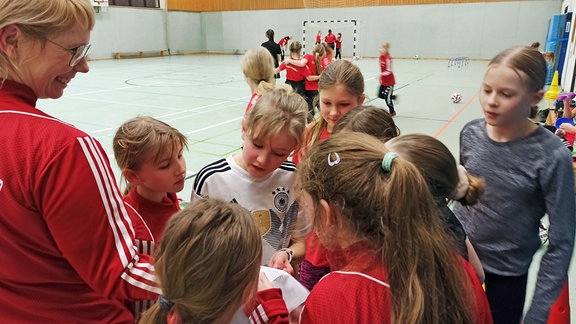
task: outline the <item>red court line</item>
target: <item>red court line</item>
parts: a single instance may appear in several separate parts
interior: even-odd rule
[[[460,110],[455,113],[451,118],[451,119],[446,122],[446,124],[432,137],[436,138],[456,119],[470,104],[477,96],[478,96],[479,92],[478,90],[474,95],[474,96],[469,99]]]

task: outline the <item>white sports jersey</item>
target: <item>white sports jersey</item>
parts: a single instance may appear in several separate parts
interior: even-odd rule
[[[259,228],[263,241],[263,264],[269,261],[273,253],[282,248],[288,247],[294,232],[295,228],[300,229],[305,227],[297,223],[298,205],[295,201],[295,194],[293,187],[294,173],[296,166],[293,162],[287,161],[283,162],[281,166],[263,179],[255,179],[245,170],[236,163],[231,155],[225,159],[221,159],[206,166],[199,172],[195,180],[193,193],[191,199],[193,201],[202,197],[209,197],[237,203],[250,211]]]

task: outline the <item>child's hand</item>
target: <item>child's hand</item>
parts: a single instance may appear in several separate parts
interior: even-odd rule
[[[562,129],[558,128],[560,129],[558,129],[555,131],[555,135],[560,136],[558,137],[563,137],[565,133]]]
[[[287,272],[293,276],[294,270],[289,261],[289,259],[287,253],[283,251],[277,251],[277,252],[273,254],[273,255],[268,263],[269,267],[270,267],[282,270]]]
[[[562,123],[560,126],[560,130],[562,130],[564,132],[576,132],[576,127],[568,123]]]

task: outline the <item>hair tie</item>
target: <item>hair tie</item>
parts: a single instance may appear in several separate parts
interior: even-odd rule
[[[455,200],[460,200],[465,197],[469,187],[469,180],[468,178],[466,169],[462,165],[458,165],[457,167],[458,175],[458,182],[451,195],[449,198]]]
[[[167,299],[162,295],[160,295],[158,299],[158,303],[161,309],[162,310],[168,312],[171,310],[174,305],[174,304]]]
[[[386,172],[390,172],[391,170],[391,166],[393,159],[394,159],[400,156],[396,153],[392,152],[387,152],[383,158],[382,163],[382,169]]]

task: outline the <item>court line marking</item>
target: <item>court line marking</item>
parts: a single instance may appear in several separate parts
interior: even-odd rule
[[[468,108],[473,101],[478,96],[479,92],[478,90],[464,105],[464,106],[453,115],[444,125],[433,137],[436,138],[444,132],[447,128],[464,110]]]

